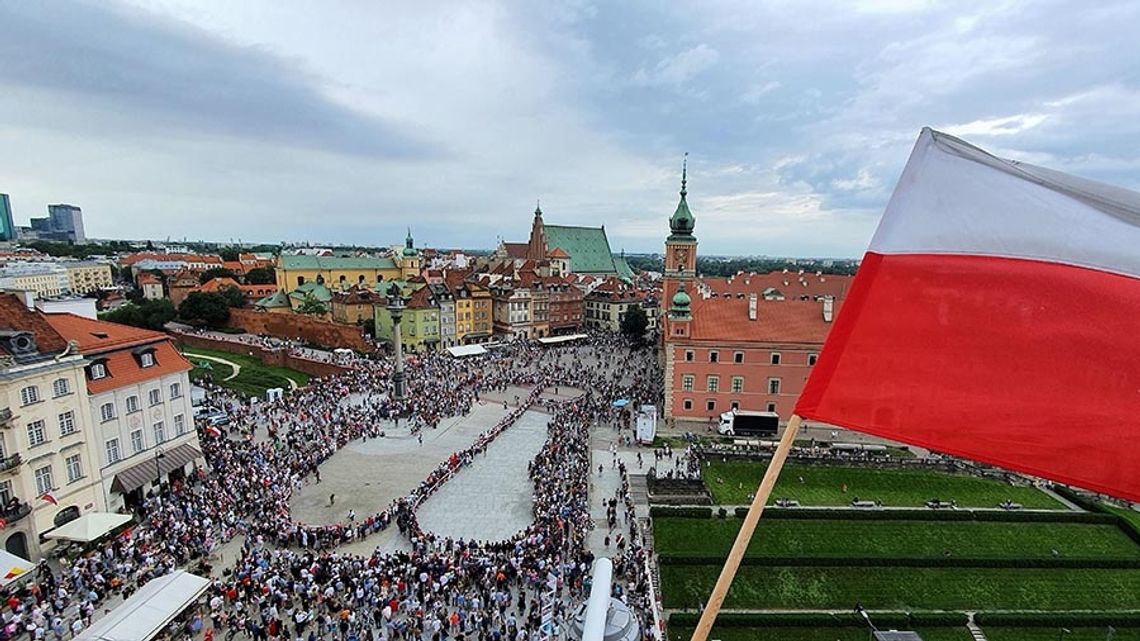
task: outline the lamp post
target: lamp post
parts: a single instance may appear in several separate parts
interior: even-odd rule
[[[156,450],[155,454],[156,482],[155,480],[156,494],[161,488],[161,461],[166,456],[163,448],[159,447]]]
[[[406,307],[398,286],[394,283],[389,290],[386,307],[390,314],[393,324],[393,338],[395,365],[392,380],[393,387],[392,398],[398,401],[406,399],[406,385],[404,377],[404,366],[402,348],[401,320],[403,312]]]

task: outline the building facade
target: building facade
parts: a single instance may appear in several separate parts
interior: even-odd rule
[[[175,348],[169,337],[164,334],[68,314],[48,314],[43,318],[61,335],[71,341],[86,360],[83,379],[91,425],[87,435],[93,450],[87,464],[98,486],[100,503],[112,512],[140,504],[146,492],[156,489],[160,484],[186,478],[196,466],[204,465],[191,407],[189,372],[193,367]]]
[[[77,294],[86,294],[105,289],[111,288],[114,284],[110,265],[92,261],[68,261],[60,264],[66,269],[70,292]]]
[[[14,217],[13,212],[8,194],[0,193],[0,241],[8,242],[17,241],[19,232],[14,222]]]
[[[20,290],[34,292],[37,297],[43,298],[60,296],[70,291],[70,282],[67,270],[59,263],[11,263],[0,269],[0,289]]]
[[[85,358],[37,312],[30,310],[20,296],[0,294],[0,456],[0,517],[5,525],[0,534],[8,551],[31,561],[41,557],[41,536],[87,512],[105,510],[97,463],[92,457],[92,424],[85,386]]]

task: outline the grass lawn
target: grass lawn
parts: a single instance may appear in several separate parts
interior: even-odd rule
[[[266,390],[275,387],[290,388],[289,380],[294,381],[299,387],[308,383],[310,376],[302,372],[286,368],[263,365],[258,359],[250,356],[200,348],[187,348],[183,353],[192,360],[194,355],[212,356],[225,359],[239,365],[241,370],[237,377],[229,381],[223,381],[224,376],[219,375],[221,367],[228,370],[227,377],[233,370],[222,363],[210,362],[214,369],[213,382],[248,396],[263,396]]]
[[[191,356],[187,357],[195,367],[189,375],[192,380],[201,379],[205,379],[221,385],[224,379],[232,375],[233,369],[229,365],[195,358]]]
[[[1132,524],[1132,526],[1140,530],[1140,513],[1135,510],[1123,508],[1103,503],[1100,505],[1111,512],[1120,516]]]
[[[861,627],[714,627],[709,638],[724,641],[753,641],[757,640],[774,641],[870,641],[869,629]],[[972,637],[966,626],[954,627],[920,628],[916,630],[922,637],[924,641],[971,641]],[[693,628],[669,626],[669,641],[688,641],[691,637]],[[1070,638],[1068,641],[1085,641]]]
[[[726,608],[784,609],[851,608],[858,602],[871,609],[1018,610],[1106,610],[1135,608],[1140,597],[1140,570],[1098,569],[1086,570],[1060,569],[853,567],[741,566],[725,601]],[[703,566],[664,565],[660,570],[665,608],[695,608],[706,600],[721,569],[720,563]]]
[[[844,557],[923,558],[938,557],[1044,559],[1053,558],[1052,550],[1058,550],[1060,558],[1140,558],[1140,548],[1116,526],[1076,523],[949,522],[761,519],[746,556],[760,557]],[[657,553],[692,556],[708,556],[719,560],[727,557],[742,520],[696,519],[660,517],[653,520]]]
[[[1065,641],[1105,641],[1108,637],[1108,627],[1066,627],[1069,633],[1061,632],[1059,627],[1034,627],[1030,628],[1020,627],[996,627],[984,626],[983,630],[990,641],[1056,641],[1060,637]],[[1140,641],[1140,628],[1117,628],[1112,635],[1113,641]]]
[[[1045,493],[1031,487],[1016,487],[997,481],[930,471],[858,468],[854,467],[801,465],[790,463],[784,467],[768,504],[781,497],[796,499],[803,505],[824,506],[847,505],[856,497],[862,500],[877,500],[888,506],[921,506],[934,497],[947,501],[955,500],[960,507],[995,507],[1007,498],[1030,508],[1064,509],[1064,506]],[[766,468],[766,462],[736,461],[715,461],[704,468],[704,478],[717,504],[738,505],[750,503],[749,495],[754,493]]]

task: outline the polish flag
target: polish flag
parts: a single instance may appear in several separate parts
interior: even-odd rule
[[[1140,499],[1140,194],[1030,165],[1000,159],[951,136],[923,129],[795,411],[801,416],[1124,498]]]
[[[50,490],[41,495],[41,499],[53,505],[58,505],[58,500]]]
[[[220,437],[221,433],[220,429],[213,425],[207,425],[205,428],[205,432],[209,435],[213,437]]]

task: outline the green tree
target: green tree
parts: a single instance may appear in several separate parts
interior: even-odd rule
[[[200,283],[204,284],[216,277],[231,278],[235,278],[235,273],[230,269],[222,267],[215,267],[206,270],[200,274],[199,279]]]
[[[176,312],[172,303],[166,299],[161,299],[128,304],[112,311],[100,314],[100,319],[108,321],[158,331],[163,331],[165,325],[176,318]]]
[[[643,339],[648,326],[648,319],[646,313],[640,304],[634,304],[627,307],[625,314],[621,322],[620,328],[622,334],[636,342],[641,342]]]
[[[228,321],[230,314],[230,306],[226,298],[222,294],[213,292],[192,292],[184,300],[178,310],[179,317],[189,323],[199,325],[206,325],[212,327],[221,327]]]
[[[297,313],[312,315],[323,315],[329,312],[326,305],[320,301],[310,292],[305,294],[303,299],[296,309]]]
[[[239,260],[239,249],[231,247],[226,247],[218,250],[219,255],[223,261],[235,261]]]
[[[260,267],[249,270],[245,275],[245,280],[247,284],[273,284],[276,282],[274,269],[270,267]]]
[[[239,308],[244,307],[246,301],[244,295],[238,287],[232,286],[224,286],[219,289],[219,293],[223,296],[228,306],[232,308]]]

